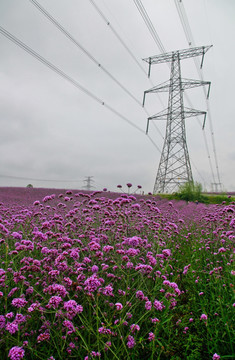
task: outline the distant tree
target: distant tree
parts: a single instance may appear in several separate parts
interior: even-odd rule
[[[191,182],[187,182],[179,187],[178,195],[182,200],[191,201],[199,201],[201,200],[202,186],[201,184],[196,182],[197,183]]]
[[[31,184],[29,184],[25,187],[29,188],[33,188],[33,185]]]

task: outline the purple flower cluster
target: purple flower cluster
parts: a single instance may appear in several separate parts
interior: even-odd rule
[[[17,308],[21,308],[25,306],[27,305],[25,304],[29,303],[23,298],[16,298],[12,300],[12,305]]]
[[[66,302],[65,301],[63,307],[66,311],[66,316],[67,316],[69,320],[71,320],[78,314],[82,313],[83,311],[83,306],[78,304],[77,303],[75,300],[70,300]]]
[[[15,346],[11,348],[9,352],[8,357],[10,357],[11,360],[20,360],[24,358],[25,351],[24,350],[22,347]]]
[[[45,359],[53,359],[59,350],[63,358],[99,358],[105,356],[112,359],[112,354],[117,350],[119,356],[125,358],[127,349],[131,356],[141,357],[140,353],[146,350],[146,357],[157,356],[159,349],[165,359],[169,354],[165,347],[168,326],[171,330],[177,328],[177,337],[183,336],[179,342],[174,338],[174,343],[179,347],[198,331],[203,339],[209,325],[211,332],[214,324],[219,335],[227,333],[231,330],[231,315],[235,305],[231,302],[233,287],[233,245],[235,234],[235,205],[209,206],[190,204],[183,202],[169,202],[156,196],[144,196],[105,192],[79,192],[71,191],[64,193],[55,190],[53,195],[48,195],[41,190],[35,193],[30,203],[26,199],[24,204],[0,204],[0,330],[1,340],[0,349],[8,343],[9,359],[14,360],[28,358],[30,345],[36,353],[45,347]],[[216,339],[216,353],[209,355],[215,360],[225,355],[227,350],[222,350],[226,340],[221,341]],[[93,342],[91,348],[77,346],[80,340]],[[209,306],[210,296],[214,296],[213,309]],[[219,288],[219,298],[216,290],[214,294],[215,283]],[[226,323],[222,318],[226,311]],[[126,184],[129,190],[132,184]]]

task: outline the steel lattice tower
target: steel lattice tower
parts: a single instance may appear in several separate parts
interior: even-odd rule
[[[186,182],[193,182],[193,179],[186,139],[185,124],[185,118],[200,115],[204,115],[203,129],[205,124],[206,112],[184,107],[183,100],[183,92],[187,89],[204,85],[208,85],[208,98],[211,82],[195,80],[181,78],[181,71],[180,60],[201,55],[202,55],[201,67],[202,67],[204,56],[211,46],[199,47],[181,50],[150,57],[143,60],[149,63],[149,71],[148,75],[150,76],[151,65],[167,62],[171,62],[171,75],[170,80],[144,92],[143,106],[144,106],[146,93],[169,92],[168,103],[168,108],[153,116],[148,118],[146,134],[148,132],[149,120],[167,120],[165,138],[155,183],[153,193],[170,193],[176,191],[178,186]]]

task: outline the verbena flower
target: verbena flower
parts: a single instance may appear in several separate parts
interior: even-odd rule
[[[21,347],[15,346],[11,348],[9,352],[8,357],[10,357],[11,360],[19,360],[23,359],[25,352],[23,348]]]
[[[88,277],[84,283],[84,289],[89,292],[95,292],[102,284],[100,280],[97,276],[96,274],[95,274],[90,277]]]
[[[13,287],[9,293],[8,292],[8,297],[11,297],[18,289],[18,287],[14,287],[14,289]]]
[[[12,312],[7,313],[5,316],[7,319],[10,319],[14,317],[14,313]]]
[[[166,249],[162,250],[163,255],[166,257],[172,256],[171,255],[171,250],[169,249]]]
[[[151,310],[152,306],[152,305],[151,301],[146,301],[145,306],[146,310]]]
[[[75,300],[70,300],[66,302],[65,302],[63,307],[67,312],[67,316],[71,321],[77,314],[81,314],[79,313],[83,312],[83,306],[78,304],[77,303]]]
[[[16,333],[19,329],[18,324],[13,322],[11,323],[8,322],[6,326],[6,330],[10,332],[10,334],[12,334]]]
[[[107,285],[102,291],[102,293],[106,296],[114,296],[113,291],[113,287],[111,285]]]
[[[57,284],[53,284],[51,285],[50,285],[46,288],[44,288],[43,292],[46,293],[48,292],[50,295],[55,294],[57,294],[55,293],[59,294],[63,299],[68,293],[66,289],[63,285]]]
[[[140,330],[140,326],[137,324],[132,324],[130,327],[131,333],[135,333],[133,332],[138,331]]]
[[[37,303],[32,303],[30,307],[28,308],[28,312],[32,312],[40,306],[40,303],[36,302]]]
[[[102,334],[111,335],[112,333],[113,332],[109,329],[104,327],[100,327],[98,330],[98,332]]]
[[[152,323],[156,323],[161,321],[157,318],[152,318],[151,321]]]
[[[99,267],[97,265],[93,265],[91,269],[92,273],[97,273],[99,271]]]
[[[17,324],[19,324],[23,323],[27,321],[27,317],[21,314],[16,314],[14,322]]]
[[[16,298],[12,300],[12,305],[18,308],[21,308],[25,306],[28,302],[23,298]]]
[[[154,301],[154,306],[156,310],[161,311],[163,310],[165,306],[162,304],[163,303],[157,300]]]
[[[148,338],[149,341],[153,341],[155,338],[155,334],[152,332],[150,332]]]
[[[202,314],[200,318],[200,320],[207,320],[208,316],[206,314]]]
[[[21,234],[18,232],[13,232],[11,235],[14,239],[21,240],[22,238],[22,234]]]
[[[66,321],[63,321],[63,326],[67,328],[68,330],[68,334],[70,334],[74,332],[75,332],[75,330],[74,326],[72,322],[68,320],[64,320]]]
[[[133,348],[136,344],[134,337],[130,335],[128,335],[127,340],[127,347],[129,348]]]
[[[50,338],[50,334],[48,333],[44,333],[40,334],[37,338],[37,342],[39,343],[43,341],[51,339]]]
[[[121,303],[117,302],[116,304],[115,302],[116,309],[120,311],[121,309],[122,311],[123,305]]]
[[[48,303],[48,307],[51,308],[51,307],[55,309],[58,308],[59,304],[64,300],[59,296],[52,296],[49,301]]]
[[[144,291],[138,290],[136,293],[136,298],[141,299],[139,300],[144,300],[145,296],[143,292]]]

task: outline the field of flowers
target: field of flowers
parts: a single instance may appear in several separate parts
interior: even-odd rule
[[[235,236],[235,204],[207,205],[166,200],[157,197],[101,192],[64,191],[59,190],[0,188],[0,359],[20,360],[113,359],[172,360],[234,359],[234,278],[233,247]]]

